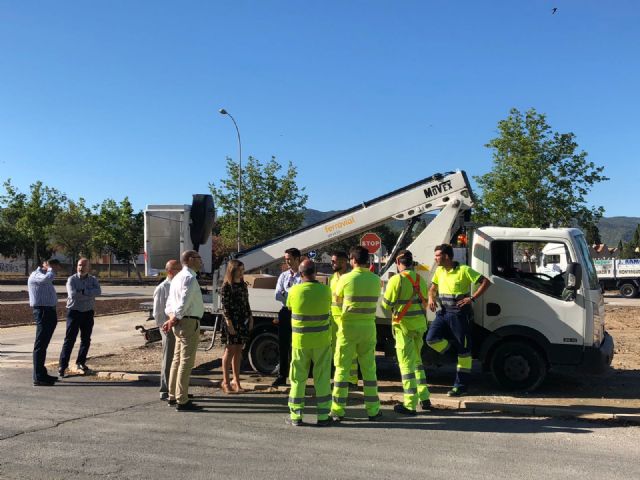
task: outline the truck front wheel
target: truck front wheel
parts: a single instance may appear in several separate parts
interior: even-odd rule
[[[533,347],[526,342],[514,340],[515,341],[507,341],[499,345],[495,350],[491,358],[490,366],[493,377],[500,386],[508,390],[532,391],[539,387],[546,377],[547,371],[547,365],[545,360],[538,350]]]
[[[279,347],[277,334],[267,331],[263,331],[253,338],[248,349],[248,356],[251,367],[256,371],[263,374],[272,374],[279,362]]]
[[[632,283],[625,283],[620,286],[619,290],[621,295],[622,296],[626,298],[635,298],[638,294],[638,288]]]

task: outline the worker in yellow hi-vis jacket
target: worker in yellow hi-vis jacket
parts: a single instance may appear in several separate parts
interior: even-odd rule
[[[317,426],[326,426],[330,424],[331,390],[330,380],[331,374],[331,336],[329,319],[331,302],[331,292],[328,286],[317,282],[315,278],[315,264],[309,260],[304,260],[299,267],[302,283],[292,286],[288,293],[286,306],[291,310],[292,330],[292,357],[289,376],[291,387],[288,402],[290,413],[288,421],[291,425],[297,426],[302,424],[306,386],[311,362],[313,362],[313,375],[317,407]]]
[[[404,396],[403,403],[394,406],[394,412],[406,415],[416,415],[416,408],[419,401],[423,410],[431,410],[430,394],[422,361],[421,353],[427,328],[426,310],[428,294],[426,281],[413,270],[413,257],[411,252],[407,250],[400,250],[396,258],[397,274],[390,278],[385,291],[382,303],[383,308],[392,311],[392,329],[395,340],[396,351],[401,373]]]
[[[339,280],[343,275],[347,273],[349,264],[348,255],[343,251],[334,251],[331,256],[331,266],[334,273],[329,278],[328,283],[332,292],[331,321],[332,345],[332,359],[335,354],[337,333],[339,328],[338,326],[341,322],[342,309],[342,305],[338,303],[335,293]],[[354,356],[351,366],[349,380],[350,386],[357,387],[358,379],[358,369],[357,356]]]
[[[381,416],[377,385],[375,357],[376,335],[375,315],[377,303],[380,293],[380,278],[366,268],[370,257],[365,247],[357,246],[350,249],[349,256],[353,270],[340,278],[335,293],[337,302],[342,305],[341,314],[341,322],[337,333],[336,350],[334,361],[335,365],[334,384],[331,412],[334,421],[340,421],[344,417],[348,394],[348,382],[353,356],[357,355],[362,375],[365,407],[370,420],[376,420]]]

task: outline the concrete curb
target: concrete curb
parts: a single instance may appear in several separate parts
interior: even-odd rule
[[[454,398],[438,398],[431,396],[431,402],[435,408],[441,410],[459,410],[493,412],[499,412],[526,416],[564,418],[573,418],[594,421],[610,421],[640,425],[640,414],[623,414],[595,412],[581,409],[548,406],[523,405],[502,403],[484,402]],[[98,378],[125,381],[136,381],[154,383],[159,383],[159,374],[134,374],[123,372],[110,372],[94,371],[93,374]],[[272,387],[267,384],[259,383],[243,382],[243,388],[248,391],[286,392],[289,387]],[[199,377],[192,377],[190,386],[196,386],[220,388],[221,380],[215,380]],[[402,401],[402,392],[396,393],[380,393],[379,396],[382,404],[390,405]],[[314,393],[312,388],[310,393]]]

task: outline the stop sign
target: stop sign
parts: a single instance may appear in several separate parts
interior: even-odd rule
[[[367,249],[370,254],[373,254],[380,249],[381,245],[381,239],[376,233],[370,232],[363,235],[360,242],[361,246]]]

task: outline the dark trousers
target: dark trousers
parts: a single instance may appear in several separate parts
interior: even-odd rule
[[[440,353],[444,353],[449,347],[453,347],[457,354],[458,358],[458,364],[454,386],[457,387],[467,387],[469,383],[470,379],[471,345],[471,334],[470,309],[454,310],[447,311],[443,309],[437,312],[435,320],[430,325],[426,338],[427,344],[431,346],[435,343],[445,340],[449,343]],[[466,368],[464,360],[466,358],[470,368]]]
[[[57,313],[55,307],[33,307],[33,314],[36,327],[36,334],[33,353],[33,381],[45,381],[48,374],[45,365],[47,349],[57,324]]]
[[[85,364],[90,346],[92,330],[94,325],[94,310],[83,312],[75,310],[67,310],[67,314],[66,333],[59,361],[59,368],[64,369],[68,368],[71,355],[79,331],[81,340],[77,358],[76,364]]]
[[[291,312],[288,308],[284,307],[278,312],[278,326],[279,350],[280,361],[279,365],[279,377],[289,377],[289,370],[290,364],[292,339]]]

